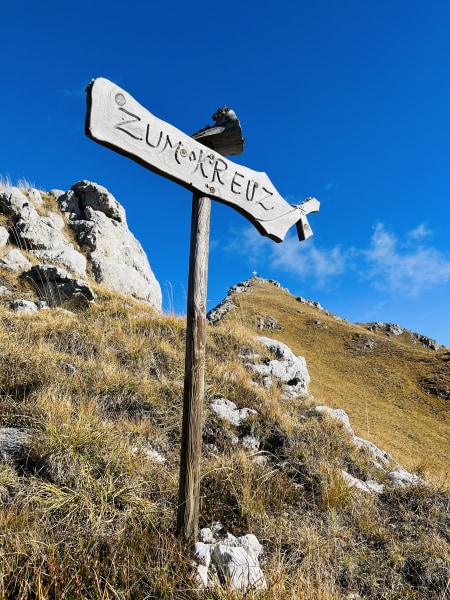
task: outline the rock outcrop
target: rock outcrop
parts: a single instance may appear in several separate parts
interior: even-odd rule
[[[247,365],[256,372],[264,376],[264,385],[271,386],[272,376],[283,382],[284,386],[283,398],[287,399],[301,396],[308,395],[308,386],[310,382],[310,376],[307,369],[305,357],[300,356],[296,356],[286,344],[270,338],[259,336],[256,339],[266,346],[274,356],[273,360],[257,364],[251,363]]]
[[[51,306],[59,305],[70,299],[73,290],[76,298],[95,299],[87,280],[91,273],[95,282],[119,292],[147,302],[160,311],[162,299],[160,286],[153,273],[143,248],[130,231],[126,222],[125,210],[106,188],[94,183],[84,180],[74,184],[70,191],[52,190],[47,194],[34,189],[22,191],[14,187],[0,188],[0,215],[4,215],[6,223],[0,226],[0,268],[21,273],[35,282],[40,297]],[[53,277],[44,282],[47,275]],[[40,273],[35,272],[37,267],[41,269]],[[47,273],[43,272],[45,268],[50,269]]]
[[[195,579],[200,589],[215,587],[225,583],[230,588],[244,594],[255,592],[267,589],[267,583],[259,562],[259,558],[262,553],[263,549],[255,535],[249,534],[237,538],[229,533],[223,539],[215,541],[214,533],[209,527],[200,531],[200,537],[206,541],[197,541],[192,550],[196,570]],[[211,572],[210,566],[215,567],[216,571]]]
[[[333,409],[327,406],[316,406],[315,409],[318,413],[324,414],[341,422],[343,426],[349,433],[356,447],[365,450],[370,457],[375,467],[387,475],[387,482],[393,487],[405,487],[411,485],[423,484],[425,482],[421,478],[405,470],[401,465],[397,463],[389,453],[381,450],[372,442],[356,436],[350,424],[349,418],[346,412],[342,409]],[[342,475],[349,487],[355,487],[362,491],[374,493],[381,493],[385,490],[385,485],[369,480],[364,482],[343,471]]]
[[[361,325],[365,326],[369,331],[383,333],[388,337],[405,334],[409,335],[410,341],[414,344],[418,344],[437,352],[441,346],[436,341],[428,337],[403,328],[396,324],[381,322],[374,322]]]

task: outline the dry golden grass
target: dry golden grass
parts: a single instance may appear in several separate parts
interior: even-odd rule
[[[160,315],[145,305],[97,287],[98,299],[94,305],[71,313],[53,309],[25,315],[10,312],[5,298],[0,307],[0,427],[25,427],[33,432],[32,450],[26,460],[0,460],[0,599],[187,599],[199,597],[193,585],[189,548],[174,536],[176,512],[184,366],[185,322],[180,317]],[[239,357],[268,352],[253,339],[259,299],[264,297],[262,316],[274,315],[285,329],[275,335],[307,358],[316,402],[345,407],[341,401],[344,396],[364,394],[357,350],[351,346],[353,333],[365,331],[318,314],[268,284],[240,296],[241,309],[219,326],[208,328],[201,491],[200,526],[219,520],[233,534],[255,533],[266,548],[263,566],[269,585],[267,592],[245,596],[265,600],[344,600],[353,592],[368,600],[445,600],[448,593],[449,523],[449,493],[432,483],[370,496],[347,487],[340,474],[343,468],[355,476],[383,481],[383,476],[351,442],[349,434],[335,421],[313,412],[310,399],[280,400],[280,386],[264,389]],[[255,408],[259,413],[238,429],[214,417],[208,409],[210,399],[225,396],[241,407]],[[406,378],[408,360],[431,355],[401,344],[396,351],[400,371],[389,370],[393,376]],[[266,462],[254,463],[254,453],[232,443],[234,438],[246,434],[258,435]],[[370,424],[370,438],[386,448],[374,435],[377,421],[363,407],[361,428],[355,421],[358,415],[348,408],[354,427],[364,437]],[[223,587],[203,592],[205,600],[233,600],[240,596]],[[319,320],[330,328],[320,335],[313,325],[287,333],[297,319]],[[376,371],[366,369],[370,390],[377,389],[380,403],[391,387],[375,380]],[[381,341],[377,364],[380,371],[388,356]],[[149,447],[164,456],[164,463],[148,457]],[[349,360],[334,355],[349,351]]]
[[[373,442],[388,452],[407,469],[425,471],[439,482],[449,484],[449,463],[450,421],[447,400],[425,392],[420,383],[427,379],[439,381],[441,388],[450,389],[449,348],[441,348],[437,353],[411,341],[408,333],[387,338],[384,334],[368,331],[365,327],[337,320],[332,315],[299,301],[286,291],[265,281],[235,298],[240,307],[224,317],[224,325],[228,327],[236,320],[255,334],[261,334],[283,341],[297,354],[305,357],[311,378],[310,390],[318,403],[346,410],[356,434]],[[258,331],[258,316],[267,320],[268,315],[275,317],[283,330],[272,331],[265,329],[262,333]],[[365,347],[367,340],[375,340],[374,349]]]

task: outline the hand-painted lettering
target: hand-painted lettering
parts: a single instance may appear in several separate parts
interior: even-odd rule
[[[196,166],[192,172],[192,175],[198,171],[200,171],[204,178],[208,179],[207,173],[205,173],[204,168],[206,162],[209,161],[209,154],[205,154],[201,148],[197,159],[195,152],[193,150],[189,156],[189,161],[197,160]]]
[[[141,121],[140,117],[128,111],[122,107],[119,107],[118,110],[125,113],[129,116],[133,117],[133,119],[127,120],[123,120],[119,123],[113,126],[115,127],[113,128],[123,131],[131,137],[139,141],[143,139],[143,138],[136,135],[131,131],[124,128],[124,126]],[[124,119],[124,117],[121,118]]]
[[[224,181],[222,180],[220,175],[222,171],[223,172],[226,171],[228,167],[227,163],[223,160],[219,158],[220,159],[216,159],[214,166],[214,169],[212,177],[212,181],[213,183],[216,179],[216,175],[217,176],[217,180],[220,184],[224,185]],[[219,168],[219,163],[221,163],[222,167],[223,168]]]
[[[231,184],[231,191],[236,194],[241,194],[241,192],[233,188],[237,187],[235,188],[241,188],[242,186],[236,178],[237,177],[245,178],[245,176],[236,171],[233,177]]]
[[[247,183],[246,195],[246,199],[249,201],[253,201],[255,193],[256,188],[258,187],[258,183],[254,181],[253,182],[253,188],[251,184],[252,184],[251,180],[250,179]],[[250,188],[252,187],[251,191],[251,194],[250,192]]]
[[[150,138],[150,124],[147,124],[146,138],[145,142],[146,140],[147,145],[153,148],[155,148],[159,147],[159,145],[162,139],[163,133],[164,132],[160,131],[158,140],[156,144],[151,143]]]
[[[271,202],[267,203],[266,201],[266,204],[271,204],[267,206],[263,203],[263,202],[267,200],[271,197],[273,196],[273,192],[271,192],[264,187],[262,187],[262,189],[267,195],[262,198],[258,199],[257,203],[261,205],[265,210],[271,210],[274,208],[275,204]]]

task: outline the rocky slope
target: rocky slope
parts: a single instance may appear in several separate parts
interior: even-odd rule
[[[21,275],[31,283],[41,301],[53,306],[64,304],[74,298],[90,302],[96,297],[89,285],[90,278],[98,284],[146,302],[161,311],[161,291],[143,248],[130,231],[126,222],[125,210],[119,203],[103,186],[87,181],[79,181],[69,191],[53,190],[47,193],[31,188],[23,190],[13,187],[0,188],[0,266],[3,273],[8,272]],[[5,285],[8,278],[4,279],[0,288],[2,295],[11,294],[14,290]],[[28,304],[14,304],[17,309],[33,310],[33,303],[28,300]],[[35,308],[43,306],[35,303]]]
[[[148,302],[136,301],[96,284],[96,301],[89,300],[84,277],[63,279],[62,266],[40,264],[36,255],[28,251],[19,253],[34,266],[26,268],[45,292],[50,308],[27,314],[11,311],[9,295],[0,301],[0,598],[102,598],[106,599],[189,598],[220,599],[259,595],[260,600],[418,600],[444,600],[448,589],[450,541],[447,491],[426,478],[426,465],[406,464],[394,442],[399,438],[408,456],[407,433],[417,435],[407,416],[420,423],[422,439],[413,441],[416,453],[424,450],[440,464],[439,436],[446,432],[445,397],[447,349],[434,350],[407,334],[349,324],[322,309],[318,304],[293,297],[277,283],[258,279],[241,284],[229,298],[235,307],[207,328],[206,381],[202,431],[200,531],[191,555],[191,544],[175,537],[184,374],[185,320],[156,312]],[[75,281],[81,282],[78,300],[68,312],[51,301]],[[30,281],[5,267],[0,271],[5,289],[17,295]],[[382,413],[390,418],[383,430],[376,418]],[[3,221],[6,232],[13,231],[7,214]],[[44,283],[38,279],[44,266],[47,270]],[[358,421],[361,406],[366,420]]]
[[[227,297],[207,315],[209,322],[215,326],[241,323],[258,335],[268,336],[289,346],[295,354],[304,356],[311,376],[311,392],[325,404],[335,409],[343,409],[348,413],[357,434],[372,441],[387,451],[409,468],[423,468],[448,484],[448,451],[450,440],[450,351],[431,339],[393,324],[383,323],[352,324],[326,310],[316,302],[293,296],[276,281],[253,278],[232,287]]]

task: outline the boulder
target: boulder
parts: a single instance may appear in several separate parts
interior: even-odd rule
[[[128,228],[124,209],[106,188],[94,183],[83,180],[73,185],[71,190],[66,192],[54,189],[49,192],[56,200],[62,215],[54,211],[45,211],[45,195],[31,187],[24,193],[16,187],[8,187],[0,190],[0,212],[9,217],[12,222],[11,231],[0,225],[0,248],[9,243],[25,249],[43,264],[65,268],[76,278],[87,279],[87,264],[97,283],[111,289],[147,302],[158,310],[163,306],[160,286],[151,269],[145,251]],[[19,258],[18,249],[15,255],[5,257],[0,266],[18,271],[30,269],[31,264]],[[87,257],[74,246],[72,232],[68,232],[67,227],[71,228],[80,247],[84,247]],[[47,285],[45,295],[51,291]]]
[[[308,394],[308,386],[310,382],[310,377],[307,369],[305,357],[299,356],[295,356],[288,346],[281,342],[265,337],[258,336],[256,339],[265,345],[275,356],[275,358],[263,364],[254,364],[248,363],[248,366],[265,377],[274,377],[285,383],[283,397],[286,399]],[[264,385],[269,385],[266,378]]]
[[[47,265],[35,265],[28,271],[23,274],[34,286],[40,298],[46,301],[48,305],[53,307],[62,305],[68,302],[79,302],[83,304],[88,304],[96,298],[96,294],[92,290],[87,281],[80,279],[73,278],[68,272],[61,268]]]
[[[6,215],[16,218],[20,218],[23,208],[30,205],[29,200],[17,187],[7,187],[0,191],[0,211]]]
[[[7,288],[5,287],[7,286],[0,285],[0,296],[9,296],[13,295],[13,292]]]
[[[10,427],[0,427],[0,458],[4,460],[7,459],[17,460],[21,461],[26,459],[30,453],[32,440],[30,432],[25,429]]]
[[[71,192],[58,197],[59,207],[69,216],[69,225],[73,228],[79,245],[88,248],[88,259],[96,282],[114,290],[148,302],[157,309],[161,311],[162,297],[160,286],[152,271],[147,257],[141,245],[128,228],[124,209],[106,189],[92,182],[82,181],[73,185]]]
[[[15,312],[26,313],[32,313],[38,311],[39,307],[38,303],[31,301],[22,299],[18,299],[10,302],[10,309]]]
[[[424,481],[419,477],[413,474],[399,466],[394,470],[388,473],[388,477],[391,484],[395,487],[406,487],[412,485],[424,484]]]
[[[11,249],[3,252],[3,256],[0,260],[0,266],[10,271],[20,272],[31,267],[31,263],[26,259],[20,251],[15,249]]]
[[[225,398],[217,398],[212,401],[210,406],[212,411],[219,417],[224,419],[232,424],[232,425],[239,426],[251,415],[257,415],[257,411],[249,408],[238,409],[235,403]]]
[[[7,245],[9,241],[9,234],[6,228],[2,226],[0,226],[0,247],[3,247]]]
[[[201,588],[214,587],[218,582],[209,576],[210,564],[215,566],[218,572],[220,581],[230,588],[244,594],[267,589],[267,583],[263,572],[259,564],[259,557],[262,552],[262,547],[255,535],[249,534],[236,538],[229,533],[225,539],[214,543],[197,542],[192,550],[196,568],[196,578]]]
[[[384,485],[372,480],[369,480],[365,482],[351,475],[345,471],[340,471],[343,479],[349,487],[354,487],[359,490],[368,493],[383,493],[384,489]]]

